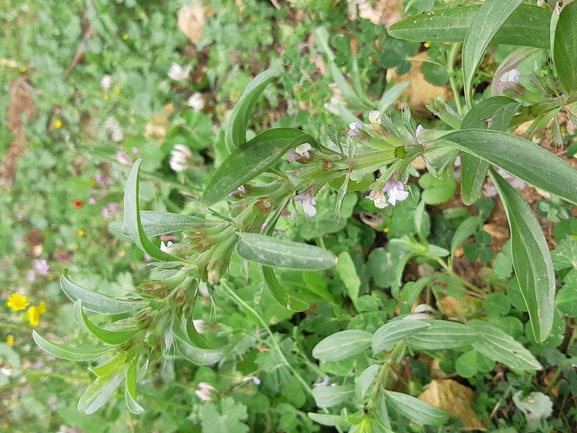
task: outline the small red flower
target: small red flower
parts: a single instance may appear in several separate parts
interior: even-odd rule
[[[83,207],[84,203],[83,200],[75,200],[73,204],[75,208],[79,209]]]

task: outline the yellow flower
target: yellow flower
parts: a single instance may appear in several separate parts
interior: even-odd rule
[[[34,326],[38,326],[40,322],[40,314],[39,309],[35,306],[33,306],[28,309],[28,319],[31,325]]]
[[[10,334],[7,337],[6,344],[10,347],[12,347],[14,343],[15,338],[14,335]]]
[[[17,293],[14,293],[8,298],[7,305],[11,310],[15,312],[26,309],[29,303],[26,297]]]
[[[19,68],[19,72],[22,73],[26,72],[26,70],[27,70],[25,66],[22,66]]]
[[[77,235],[81,237],[85,235],[85,234],[84,230],[80,229],[77,231]]]
[[[54,127],[57,129],[61,128],[63,124],[61,120],[60,121],[59,119],[54,122]]]
[[[431,42],[425,42],[424,45],[425,48],[429,48],[431,46]]]
[[[117,87],[116,86],[114,90],[115,94],[119,95],[121,93],[121,89]]]
[[[104,100],[107,101],[109,100],[109,95],[107,94],[106,93],[103,97]]]
[[[125,32],[123,35],[122,33],[122,38],[123,40],[127,40],[128,38],[128,36]]]
[[[44,301],[42,301],[37,308],[40,315],[44,314],[46,311],[46,305]]]

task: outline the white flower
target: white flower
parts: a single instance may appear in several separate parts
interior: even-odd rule
[[[189,75],[191,67],[188,64],[184,69],[177,63],[172,63],[167,73],[169,77],[170,78],[176,81],[183,81],[187,79]]]
[[[321,378],[317,378],[317,379],[313,385],[313,386],[317,387],[318,386],[328,386],[329,384],[329,378],[326,374],[321,382]]]
[[[255,385],[259,385],[261,384],[261,380],[258,377],[254,376],[245,376],[242,381],[245,382],[247,382],[252,381]]]
[[[100,83],[101,87],[106,90],[108,90],[114,83],[114,81],[111,75],[107,74],[106,74],[101,78]]]
[[[173,245],[173,242],[169,241],[167,241],[166,245],[164,241],[161,241],[160,248],[160,250],[166,253],[168,253],[170,250],[170,246]]]
[[[374,201],[375,208],[376,207],[380,209],[384,208],[389,205],[388,204],[385,195],[382,190],[378,189],[373,189],[370,193],[366,198],[370,198],[369,199]]]
[[[417,138],[423,133],[424,129],[422,125],[423,124],[419,124],[416,129],[415,134],[415,135]]]
[[[170,156],[169,164],[172,170],[177,172],[181,172],[187,169],[193,157],[191,150],[186,146],[182,144],[175,144]]]
[[[205,104],[205,99],[203,95],[199,92],[195,92],[189,97],[187,101],[187,105],[192,108],[195,112],[199,112],[200,111],[204,108]]]
[[[210,325],[205,321],[201,319],[195,319],[194,321],[193,319],[193,324],[198,333],[204,333],[208,331],[210,327]]]
[[[194,392],[202,401],[206,402],[211,400],[211,391],[215,390],[215,388],[209,384],[205,382],[200,382],[198,385],[198,389]]]
[[[110,137],[112,141],[117,142],[119,142],[123,140],[123,131],[120,129],[114,129],[116,130],[112,130]]]
[[[521,73],[520,71],[515,68],[510,70],[504,74],[500,77],[499,81],[505,83],[513,83],[518,84],[520,79]]]
[[[388,193],[390,205],[391,203],[394,207],[397,201],[404,201],[408,197],[409,193],[406,191],[404,191],[404,184],[401,182],[396,182],[390,179],[385,186],[382,191]]]
[[[359,130],[363,129],[363,125],[360,122],[356,121],[355,122],[351,122],[349,125],[349,129],[352,130]]]
[[[376,110],[369,111],[368,118],[371,124],[380,124],[381,122],[380,118],[381,114],[380,111]]]
[[[316,202],[315,197],[311,195],[311,194],[309,189],[294,197],[295,201],[300,201],[301,206],[305,214],[309,217],[314,217],[316,214],[316,207],[315,209]]]
[[[312,150],[312,146],[308,143],[305,143],[298,146],[293,150],[288,150],[287,155],[289,162],[292,162],[304,159],[307,159],[311,157],[310,152]]]

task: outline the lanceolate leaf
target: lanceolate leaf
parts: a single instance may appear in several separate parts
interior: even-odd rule
[[[96,379],[86,390],[81,397],[78,403],[78,410],[83,411],[88,415],[93,413],[102,407],[121,383],[125,377],[128,368],[128,364],[121,364],[107,376]]]
[[[90,311],[108,315],[125,313],[146,307],[149,304],[145,301],[129,301],[112,298],[97,292],[92,291],[76,284],[69,280],[67,269],[62,269],[61,286],[63,291],[72,301],[81,300],[83,307]]]
[[[318,407],[325,408],[331,407],[350,400],[354,396],[355,390],[354,385],[344,385],[340,386],[318,386],[313,389],[313,396]]]
[[[469,111],[462,122],[461,129],[470,129],[474,128],[483,129],[488,129],[500,131],[506,131],[517,110],[519,103],[510,98],[501,96],[497,96],[484,101],[479,104]],[[461,154],[462,179],[461,184],[463,202],[469,205],[474,203],[479,197],[486,178],[489,165],[487,161],[482,160],[468,153]]]
[[[232,191],[270,168],[289,150],[301,144],[308,142],[312,144],[317,142],[313,137],[298,130],[290,128],[277,128],[265,131],[232,152],[216,171],[211,178],[202,196],[203,203],[208,206],[215,204],[226,197]]]
[[[273,268],[267,266],[259,265],[261,276],[274,300],[280,305],[289,310],[297,312],[306,311],[310,305],[288,294],[280,284],[274,273]]]
[[[445,9],[408,17],[392,26],[388,29],[388,33],[395,38],[421,42],[425,41],[434,42],[463,42],[476,17],[480,7],[461,7],[450,9]],[[490,43],[524,46],[547,49],[549,48],[549,21],[552,13],[543,8],[521,4],[510,16],[491,39]]]
[[[455,232],[452,239],[451,246],[451,255],[453,255],[457,249],[462,243],[476,232],[480,227],[483,221],[481,217],[475,216],[471,216],[462,222],[459,226]]]
[[[353,356],[366,350],[371,344],[372,334],[366,331],[358,330],[345,330],[331,335],[318,343],[314,348],[312,354],[314,357],[322,361],[338,361]]]
[[[425,329],[416,334],[405,339],[405,342],[409,347],[420,350],[435,350],[455,348],[469,345],[478,339],[477,333],[469,327],[460,323],[438,320],[427,321],[431,326],[427,329]]]
[[[450,416],[449,412],[438,408],[430,404],[404,393],[389,391],[385,391],[386,398],[386,402],[390,404],[397,412],[413,420],[423,424],[439,426],[444,424],[448,420]]]
[[[191,362],[197,365],[209,365],[220,361],[230,349],[232,345],[226,345],[225,347],[218,349],[211,349],[201,348],[195,345],[187,336],[178,320],[175,320],[172,329],[174,337],[174,344],[182,355]]]
[[[444,136],[443,145],[451,145],[499,167],[522,180],[532,185],[556,195],[572,203],[577,205],[577,171],[568,164],[550,152],[527,140],[507,133],[497,131],[473,129],[449,133]]]
[[[548,336],[553,324],[555,288],[555,274],[551,257],[543,232],[532,210],[521,194],[499,175],[491,169],[490,175],[500,195],[509,222],[513,255],[512,259],[519,286],[527,307],[535,339],[539,342],[545,340]]]
[[[493,37],[508,18],[524,0],[485,0],[474,18],[470,28],[465,38],[463,46],[462,61],[464,80],[464,93],[470,107],[471,105],[471,93],[472,81],[477,68],[480,63],[486,49]]]
[[[256,76],[249,84],[244,91],[241,97],[233,109],[226,126],[225,133],[225,143],[228,151],[232,153],[235,149],[242,145],[246,142],[246,132],[250,116],[259,97],[264,91],[266,87],[273,79],[279,75],[279,71],[271,69],[269,69]]]
[[[333,253],[325,249],[303,243],[299,243],[264,235],[247,233],[238,233],[240,240],[236,247],[236,251],[242,258],[259,263],[264,265],[304,270],[321,270],[330,268],[336,265],[337,259]]]
[[[78,308],[81,319],[89,332],[95,336],[104,343],[112,345],[117,345],[126,342],[136,334],[140,330],[136,328],[126,330],[112,331],[101,328],[91,322],[84,313],[82,306],[82,301],[78,300],[75,304],[75,308]]]
[[[478,320],[471,320],[469,324],[471,328],[477,331],[479,335],[478,340],[472,344],[476,350],[492,360],[503,363],[511,368],[523,370],[529,370],[542,369],[542,367],[532,354],[513,338],[500,329],[486,322]]]
[[[124,219],[123,232],[129,234],[138,247],[155,259],[161,261],[181,261],[180,258],[164,252],[150,241],[147,237],[142,227],[140,216],[139,193],[139,171],[142,160],[138,159],[134,164],[129,175],[126,186],[124,200]]]
[[[553,60],[558,76],[568,94],[577,92],[577,69],[575,66],[577,63],[577,2],[571,0],[562,10],[559,16],[555,31],[553,49]]]
[[[372,344],[373,354],[376,355],[392,345],[409,337],[423,330],[431,327],[430,323],[418,320],[399,320],[390,322],[380,327],[374,334],[372,340]]]
[[[125,400],[128,408],[131,412],[136,414],[143,413],[144,409],[138,404],[136,400],[137,396],[136,392],[137,388],[137,379],[138,357],[136,357],[131,363],[127,371],[125,387]]]
[[[189,215],[184,215],[164,212],[146,211],[140,211],[140,216],[142,227],[146,236],[150,237],[190,229],[197,228],[212,227],[220,223],[216,221],[208,221]],[[124,235],[129,237],[131,233],[123,232]]]
[[[75,361],[92,361],[111,351],[111,347],[98,348],[86,347],[77,348],[65,346],[65,345],[54,343],[47,340],[42,337],[35,331],[33,331],[33,337],[38,346],[53,356],[64,359]]]

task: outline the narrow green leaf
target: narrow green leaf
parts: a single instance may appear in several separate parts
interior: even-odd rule
[[[370,365],[359,375],[356,381],[355,388],[357,395],[360,399],[364,399],[372,385],[374,380],[381,368],[381,365]]]
[[[556,195],[572,203],[577,205],[577,171],[564,161],[538,145],[522,138],[502,132],[488,130],[471,129],[463,131],[457,131],[445,135],[443,145],[452,145],[462,150],[499,167],[516,177],[532,185]]]
[[[261,276],[274,300],[280,305],[289,310],[297,312],[306,311],[310,305],[290,295],[283,289],[275,275],[273,268],[266,266],[259,265]]]
[[[420,350],[435,350],[456,348],[469,345],[478,340],[478,335],[476,331],[465,325],[455,322],[436,320],[427,321],[431,326],[427,329],[422,330],[416,334],[405,339],[405,342],[409,347]]]
[[[425,200],[421,200],[415,212],[414,220],[417,233],[422,241],[426,243],[426,241],[430,231],[430,218],[428,214],[425,209],[426,204]]]
[[[463,42],[476,17],[480,7],[474,6],[470,7],[461,7],[446,9],[408,17],[388,28],[388,33],[395,38],[421,42],[427,41],[432,42]],[[509,17],[492,38],[490,42],[494,44],[503,44],[532,47],[545,49],[549,49],[549,21],[552,13],[543,8],[527,5],[520,5]]]
[[[372,345],[373,355],[377,354],[396,343],[402,341],[411,336],[431,327],[431,324],[427,322],[419,320],[396,320],[388,323],[380,327],[374,334],[372,338]]]
[[[246,132],[252,112],[257,101],[260,96],[264,91],[267,85],[280,74],[278,70],[269,69],[256,76],[249,84],[246,88],[238,101],[232,111],[226,126],[225,133],[225,144],[227,149],[231,153],[246,142]]]
[[[126,404],[130,412],[137,414],[144,412],[144,408],[138,404],[136,400],[137,396],[136,392],[137,386],[137,376],[138,356],[131,363],[127,371],[125,387],[125,398]]]
[[[325,249],[303,243],[299,243],[264,235],[248,233],[237,233],[240,239],[236,247],[236,251],[242,258],[259,263],[264,265],[304,270],[321,270],[330,268],[336,265],[337,259],[333,253]]]
[[[108,315],[125,313],[146,307],[149,303],[145,301],[131,301],[121,300],[109,297],[100,293],[89,290],[72,282],[69,278],[67,269],[62,269],[61,286],[63,291],[72,301],[81,300],[84,308],[90,311]]]
[[[397,412],[417,422],[428,425],[441,426],[448,420],[450,416],[449,412],[438,408],[430,404],[420,400],[407,394],[391,391],[385,391],[386,397],[386,402],[390,404]]]
[[[327,337],[321,341],[313,348],[312,356],[322,361],[328,361],[333,362],[348,358],[364,351],[371,346],[372,334],[366,331],[358,330],[347,330],[338,332]]]
[[[451,255],[453,255],[457,249],[462,243],[476,232],[480,228],[483,221],[481,217],[477,216],[471,216],[462,222],[454,233],[451,244]]]
[[[330,65],[331,75],[337,86],[347,102],[357,109],[367,109],[368,107],[359,97],[357,94],[350,86],[335,64],[331,62]]]
[[[358,275],[353,261],[349,253],[345,251],[339,254],[338,261],[335,269],[346,288],[348,296],[353,302],[354,305],[358,298],[359,290],[361,285],[361,281]]]
[[[556,27],[554,36],[553,53],[553,61],[559,78],[567,93],[572,94],[577,91],[577,69],[575,66],[577,63],[577,2],[571,1],[563,7],[559,16]]]
[[[526,370],[541,370],[542,366],[532,354],[513,338],[500,329],[489,323],[478,320],[471,320],[469,323],[470,327],[478,332],[479,338],[472,344],[476,350],[492,360],[503,363],[513,369]]]
[[[332,407],[344,402],[350,401],[354,397],[355,389],[354,385],[344,385],[340,386],[319,386],[313,388],[313,396],[318,407],[325,408]]]
[[[90,333],[106,344],[115,345],[121,344],[127,341],[140,331],[137,328],[119,331],[112,331],[100,328],[91,322],[84,313],[82,306],[82,300],[75,301],[75,309],[78,309],[79,314],[82,321]]]
[[[215,204],[226,197],[232,191],[270,168],[289,150],[297,146],[308,142],[312,144],[317,143],[313,137],[298,130],[290,128],[275,128],[263,132],[235,150],[229,155],[212,176],[202,196],[203,203],[208,206]]]
[[[519,286],[529,313],[531,324],[536,342],[544,341],[548,336],[553,324],[555,288],[555,274],[551,257],[544,234],[531,208],[521,194],[499,175],[491,169],[490,175],[500,195],[509,222],[513,255],[512,259]]]
[[[160,261],[181,261],[180,258],[164,252],[150,241],[147,237],[142,227],[140,216],[139,191],[139,171],[142,160],[138,159],[134,164],[130,172],[126,185],[124,200],[124,218],[123,233],[128,233],[138,247],[153,258]]]
[[[334,415],[314,413],[309,412],[308,415],[312,420],[320,424],[328,426],[337,426],[343,429],[347,429],[350,425],[350,423],[344,419],[339,415]]]
[[[83,411],[88,415],[92,414],[102,407],[118,387],[125,377],[128,367],[129,366],[125,364],[120,365],[108,375],[104,377],[96,379],[86,390],[80,398],[78,405],[78,410]]]
[[[411,83],[408,81],[403,81],[396,84],[392,87],[384,92],[378,105],[378,110],[381,112],[385,112],[402,94],[405,90]]]
[[[464,93],[469,106],[471,106],[472,82],[475,72],[483,57],[485,50],[499,29],[524,0],[485,0],[473,20],[464,41],[462,53],[462,63],[464,79]]]
[[[75,361],[93,361],[99,358],[103,355],[112,351],[112,347],[97,348],[87,347],[75,348],[51,342],[43,338],[35,331],[33,331],[33,338],[39,347],[55,357]]]
[[[220,223],[216,221],[207,221],[203,219],[189,215],[176,214],[166,212],[144,211],[140,211],[140,217],[143,230],[146,236],[152,237],[184,230],[196,228],[213,227]],[[122,232],[125,236],[130,237],[130,232]]]
[[[210,349],[202,348],[194,344],[187,336],[178,320],[175,320],[172,327],[172,331],[174,336],[174,343],[179,352],[189,361],[196,365],[210,365],[220,361],[230,350],[231,346],[230,344],[218,349]]]
[[[462,122],[461,129],[488,129],[500,131],[506,131],[514,116],[520,104],[511,98],[500,96],[496,96],[483,101],[469,111]],[[462,177],[461,184],[463,202],[469,205],[474,203],[480,196],[487,174],[489,163],[474,156],[464,152],[461,156]]]

